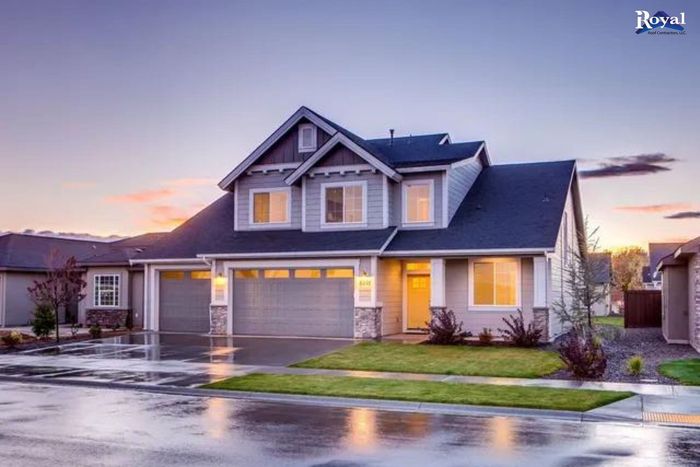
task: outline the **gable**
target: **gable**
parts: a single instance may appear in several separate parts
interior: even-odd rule
[[[341,166],[367,164],[367,162],[354,152],[342,144],[338,144],[325,155],[315,166]]]
[[[259,165],[270,164],[275,164],[298,163],[302,162],[312,154],[312,152],[300,153],[298,147],[298,140],[299,126],[306,123],[311,123],[306,119],[302,119],[294,126],[259,157],[255,164]],[[317,141],[317,148],[319,148],[332,137],[322,129],[317,127],[316,131]]]

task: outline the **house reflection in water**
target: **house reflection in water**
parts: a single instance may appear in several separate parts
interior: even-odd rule
[[[514,431],[513,420],[505,417],[494,417],[489,419],[490,444],[495,450],[497,452],[505,454],[509,453],[513,450],[514,444]]]
[[[373,410],[362,408],[351,409],[348,419],[347,436],[347,443],[354,448],[365,449],[369,449],[375,446],[377,442],[377,437],[376,414]]]

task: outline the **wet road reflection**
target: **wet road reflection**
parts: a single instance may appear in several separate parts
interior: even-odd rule
[[[606,424],[583,424],[496,417],[464,417],[264,403],[216,398],[200,398],[86,388],[0,383],[0,446],[4,459],[12,459],[12,465],[310,465],[399,465],[403,466],[450,465],[552,465],[563,466],[596,465],[697,465],[700,460],[700,434],[697,430]]]

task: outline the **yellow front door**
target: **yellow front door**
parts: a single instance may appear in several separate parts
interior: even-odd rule
[[[407,275],[407,329],[423,329],[427,328],[426,322],[430,320],[430,275]]]

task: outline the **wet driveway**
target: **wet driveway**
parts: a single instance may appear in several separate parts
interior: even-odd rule
[[[698,430],[615,424],[587,424],[502,417],[471,417],[378,411],[371,409],[347,409],[265,403],[229,399],[203,398],[88,388],[0,383],[0,425],[2,429],[0,444],[4,459],[11,459],[13,465],[51,466],[66,465],[305,465],[331,466],[522,465],[555,466],[624,465],[696,465],[700,459],[700,436]]]
[[[70,343],[59,346],[10,354],[0,355],[0,375],[129,384],[130,383],[176,386],[194,386],[251,371],[260,366],[284,366],[327,353],[352,344],[353,340],[333,339],[315,339],[240,337],[214,337],[203,335],[160,333],[136,333],[129,335],[85,342]]]

